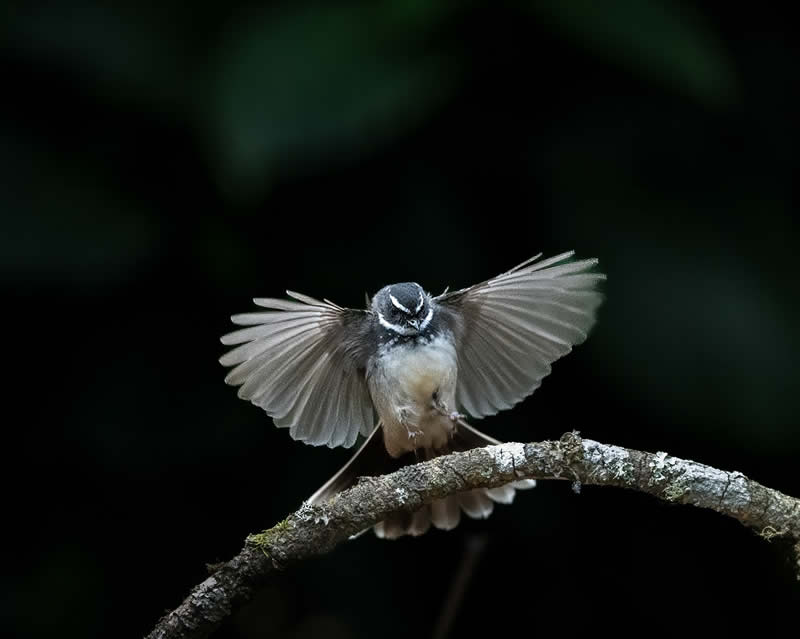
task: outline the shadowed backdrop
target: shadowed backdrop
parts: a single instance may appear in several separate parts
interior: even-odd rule
[[[573,429],[599,441],[677,455],[746,474],[769,486],[798,496],[798,270],[796,257],[798,61],[788,20],[762,7],[660,0],[589,2],[393,2],[202,3],[66,2],[7,8],[0,30],[0,56],[5,96],[0,103],[0,276],[12,387],[5,405],[6,553],[0,611],[14,636],[141,636],[206,575],[204,565],[235,555],[246,535],[281,521],[347,460],[351,451],[303,446],[224,384],[219,336],[231,329],[230,314],[251,310],[253,296],[281,296],[286,288],[358,308],[385,283],[416,280],[433,293],[482,281],[536,254],[575,249],[580,257],[598,257],[609,282],[591,339],[564,358],[525,403],[476,425],[502,440],[541,441]],[[390,543],[365,536],[279,577],[219,631],[217,637],[431,637],[458,573],[471,575],[449,626],[449,637],[482,629],[497,635],[558,630],[635,632],[653,619],[664,629],[738,630],[750,621],[764,634],[795,617],[800,598],[785,548],[712,513],[658,503],[641,495],[590,487],[575,496],[567,482],[543,482],[485,521],[463,521],[458,530]]]

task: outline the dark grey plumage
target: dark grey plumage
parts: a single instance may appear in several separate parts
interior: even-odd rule
[[[596,260],[573,260],[571,251],[537,263],[538,256],[502,274],[471,287],[432,297],[414,282],[387,285],[372,298],[367,311],[357,311],[288,291],[294,302],[269,298],[253,300],[269,311],[232,316],[233,322],[248,327],[222,337],[224,344],[239,345],[221,358],[222,364],[233,367],[225,381],[241,386],[238,395],[260,406],[295,438],[314,445],[353,446],[359,433],[368,438],[347,465],[310,498],[312,502],[322,501],[352,484],[358,475],[380,473],[402,464],[457,450],[498,442],[468,425],[456,426],[456,409],[478,418],[509,408],[533,392],[549,372],[551,364],[586,339],[603,296],[595,289],[604,276],[593,271]],[[467,493],[436,502],[409,517],[398,515],[376,526],[378,535],[422,534],[430,525],[448,530],[458,523],[461,511],[472,517],[487,517],[496,503],[511,503],[515,489],[533,485],[526,483]]]

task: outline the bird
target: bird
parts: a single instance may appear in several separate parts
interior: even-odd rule
[[[501,443],[472,426],[466,419],[479,419],[513,407],[534,392],[551,370],[551,364],[587,338],[604,295],[598,288],[606,276],[596,270],[598,259],[576,259],[572,250],[543,260],[541,253],[496,276],[471,286],[433,296],[416,282],[395,283],[381,288],[362,310],[346,308],[329,301],[286,290],[289,299],[254,298],[253,303],[266,310],[233,315],[231,321],[240,328],[221,337],[222,344],[233,347],[218,360],[228,368],[225,382],[238,387],[238,396],[265,410],[278,428],[287,428],[292,438],[314,446],[353,447],[360,435],[366,438],[350,461],[306,501],[320,505],[356,482],[359,476],[384,474],[407,464],[457,451]],[[458,525],[462,511],[471,518],[488,518],[496,503],[512,503],[516,490],[533,487],[533,480],[522,480],[496,488],[471,490],[431,502],[414,513],[395,513],[373,527],[378,537],[390,539],[424,534],[432,527],[449,531]]]

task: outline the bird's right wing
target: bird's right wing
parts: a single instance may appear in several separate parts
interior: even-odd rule
[[[573,252],[569,252],[537,262],[538,256],[505,273],[474,286],[440,295],[434,299],[449,314],[457,342],[458,362],[457,403],[473,417],[482,417],[509,408],[532,393],[550,371],[551,363],[568,353],[573,346],[584,341],[595,320],[595,312],[603,298],[596,288],[605,275],[591,271],[598,264],[596,259],[572,261]]]
[[[293,438],[312,445],[353,446],[359,433],[368,436],[375,426],[374,410],[364,375],[367,350],[371,336],[368,312],[342,308],[326,300],[320,301],[300,294],[287,291],[296,301],[257,297],[253,302],[269,311],[236,315],[231,318],[234,323],[248,327],[223,336],[220,341],[227,345],[238,345],[219,359],[224,366],[235,366],[224,379],[227,383],[241,386],[237,395],[263,408],[274,420],[276,426],[289,429]]]

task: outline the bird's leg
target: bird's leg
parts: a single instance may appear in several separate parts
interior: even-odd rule
[[[410,411],[405,408],[400,408],[398,411],[398,422],[404,426],[407,432],[409,439],[413,441],[415,453],[417,447],[416,442],[416,438],[423,432],[417,428],[412,428],[410,417]]]
[[[432,396],[432,402],[434,410],[440,414],[448,418],[453,423],[453,428],[450,433],[451,437],[455,435],[455,426],[460,423],[463,423],[467,416],[456,411],[450,411],[446,405],[442,400],[437,389]]]
[[[432,396],[432,402],[435,410],[442,415],[448,418],[455,423],[466,419],[466,415],[460,413],[456,411],[450,411],[446,405],[442,400],[437,389]]]

